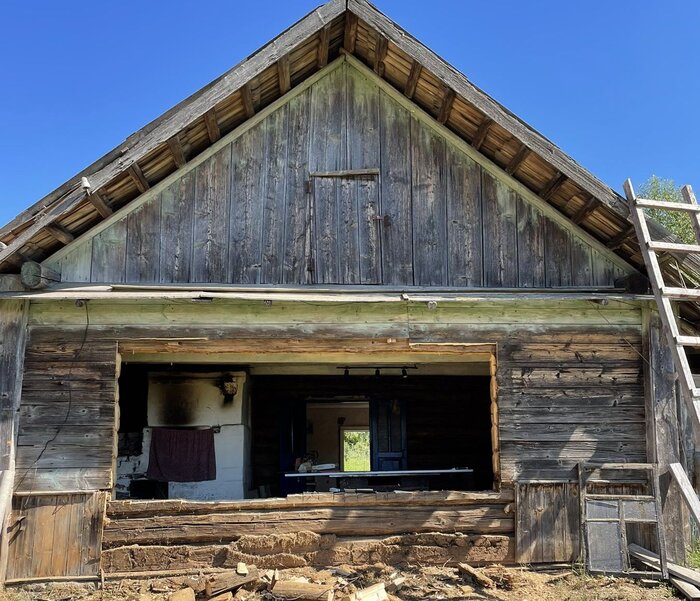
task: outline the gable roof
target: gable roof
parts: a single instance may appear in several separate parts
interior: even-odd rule
[[[41,261],[180,168],[229,133],[343,53],[354,56],[426,112],[552,206],[634,266],[643,264],[625,200],[548,140],[471,83],[472,82],[364,0],[333,0],[319,7],[241,63],[128,138],[124,142],[18,216],[0,231],[0,272],[16,271],[21,262],[28,259]],[[669,281],[678,282],[682,277],[677,266],[667,261]],[[90,183],[89,194],[80,183],[84,176]]]

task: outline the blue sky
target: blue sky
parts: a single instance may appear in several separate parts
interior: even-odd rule
[[[638,184],[653,174],[700,187],[700,42],[700,3],[695,0],[589,0],[585,1],[523,0],[375,0],[380,9],[468,76],[473,82],[549,138],[605,182],[619,190],[626,176]],[[4,117],[0,145],[0,223],[5,223],[138,129],[257,49],[320,3],[314,0],[271,0],[255,3],[214,0],[141,1],[4,0],[0,8],[0,114]]]

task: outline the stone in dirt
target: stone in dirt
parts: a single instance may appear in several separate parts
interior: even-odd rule
[[[177,591],[171,594],[168,601],[195,601],[195,594],[193,589],[188,587]]]

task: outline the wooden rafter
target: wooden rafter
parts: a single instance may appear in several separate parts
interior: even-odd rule
[[[527,146],[523,144],[505,167],[505,171],[510,175],[514,173],[531,152]]]
[[[181,141],[179,136],[177,134],[168,139],[167,143],[175,164],[178,168],[183,167],[187,161]]]
[[[385,69],[384,61],[388,51],[388,40],[383,36],[378,36],[376,41],[374,55],[374,71],[379,77],[383,77]]]
[[[571,218],[574,223],[578,225],[584,221],[591,214],[599,207],[599,201],[594,197],[590,197],[579,209]]]
[[[146,179],[141,168],[135,163],[128,168],[127,172],[128,174],[134,182],[138,190],[142,193],[146,192],[150,187],[150,185]]]
[[[416,61],[413,61],[410,73],[404,90],[404,94],[407,98],[412,99],[415,93],[417,86],[417,84],[421,74],[422,68],[421,64]]]
[[[318,68],[324,68],[328,63],[330,34],[330,23],[322,28],[319,34],[319,41],[317,63]]]
[[[95,208],[104,219],[112,215],[113,211],[106,203],[102,195],[99,191],[94,191],[88,195],[87,199]]]
[[[48,233],[57,240],[65,245],[70,244],[74,239],[74,235],[65,228],[58,224],[55,223],[50,225],[45,228]]]
[[[221,138],[221,134],[217,119],[216,113],[215,109],[212,108],[204,114],[204,118],[206,126],[209,139],[212,144],[216,142]]]
[[[455,98],[455,92],[448,88],[445,92],[442,101],[438,114],[437,119],[439,123],[444,124],[447,122],[453,106]]]
[[[290,60],[289,55],[285,55],[277,61],[277,66],[280,94],[282,95],[286,94],[291,88],[291,83]]]
[[[355,50],[358,26],[358,16],[352,12],[348,11],[345,14],[345,23],[343,47],[347,52],[353,53]]]
[[[485,140],[490,128],[493,124],[493,120],[487,117],[485,117],[480,124],[471,143],[472,147],[476,150],[479,150]]]
[[[247,118],[251,118],[255,114],[255,110],[252,98],[252,94],[250,88],[251,87],[247,84],[242,86],[239,92],[242,100]]]
[[[539,194],[544,200],[549,200],[559,189],[564,183],[567,179],[565,175],[560,172],[557,172],[542,189]]]
[[[631,224],[609,240],[606,244],[607,248],[611,250],[616,250],[620,248],[628,239],[634,236],[635,232],[635,228],[633,224]]]

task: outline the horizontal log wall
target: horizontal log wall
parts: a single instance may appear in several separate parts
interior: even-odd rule
[[[611,252],[503,172],[497,177],[482,165],[484,159],[374,76],[341,61],[320,78],[313,78],[290,92],[288,103],[240,128],[183,168],[47,262],[67,282],[188,282],[254,284],[380,284],[473,287],[608,287],[632,269]]]

